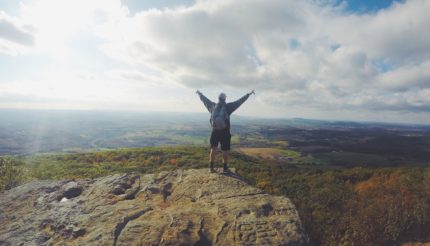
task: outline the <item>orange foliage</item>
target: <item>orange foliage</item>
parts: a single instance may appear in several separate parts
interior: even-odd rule
[[[424,184],[429,181],[428,177],[421,177],[418,172],[414,173],[408,173],[401,170],[397,170],[390,173],[379,173],[367,180],[359,183],[355,187],[358,196],[348,202],[345,207],[348,215],[343,218],[343,223],[347,229],[350,239],[359,245],[367,245],[372,242],[376,245],[381,245],[396,242],[403,237],[410,234],[423,235],[428,231],[427,227],[429,220],[427,211],[429,211],[428,197],[429,193]]]
[[[259,189],[263,189],[264,190],[268,187],[269,183],[269,182],[265,180],[263,180],[259,181],[256,185]]]
[[[360,182],[355,186],[355,190],[358,194],[362,194],[366,192],[370,192],[375,190],[384,189],[399,189],[399,181],[401,177],[400,171],[396,171],[389,174],[378,174],[365,181]]]

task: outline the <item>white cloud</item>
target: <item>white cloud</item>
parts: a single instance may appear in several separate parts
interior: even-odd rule
[[[56,59],[63,60],[67,58],[77,51],[73,46],[74,39],[79,39],[84,36],[91,37],[92,33],[99,29],[102,24],[108,22],[114,22],[128,15],[127,8],[122,7],[119,0],[113,0],[105,1],[101,0],[87,1],[82,0],[70,1],[46,0],[37,0],[21,5],[20,11],[22,20],[33,25],[35,36],[35,52],[48,55]],[[95,43],[99,40],[90,40]]]
[[[345,45],[354,47],[367,52],[370,58],[375,59],[384,59],[395,64],[403,64],[407,62],[421,62],[430,58],[430,50],[428,44],[430,40],[430,33],[426,30],[430,22],[430,16],[427,14],[430,8],[430,2],[426,0],[409,0],[404,3],[395,2],[389,9],[382,10],[375,14],[339,16],[326,21],[328,31],[333,39]]]
[[[161,9],[153,9],[137,12],[122,5],[120,0],[69,1],[47,0],[36,0],[22,6],[20,18],[0,17],[0,24],[4,18],[13,32],[0,43],[0,53],[19,54],[18,50],[30,43],[21,42],[27,38],[35,45],[27,48],[34,52],[50,56],[64,71],[54,79],[47,79],[59,87],[55,94],[69,99],[76,98],[89,103],[95,103],[87,98],[96,98],[104,102],[112,100],[122,105],[139,105],[140,95],[145,95],[147,105],[152,101],[156,108],[169,108],[160,98],[167,97],[169,102],[178,101],[172,110],[180,109],[180,105],[185,105],[191,92],[195,89],[213,91],[226,90],[233,98],[255,88],[258,96],[253,109],[265,115],[282,116],[300,116],[300,112],[318,113],[329,116],[340,115],[367,114],[377,116],[389,112],[399,117],[409,110],[428,117],[430,80],[430,34],[427,30],[430,25],[430,0],[408,0],[403,3],[394,3],[390,8],[371,13],[357,14],[344,11],[344,5],[334,6],[325,0],[201,0],[192,5]],[[81,70],[96,78],[84,83],[74,77]],[[100,54],[91,57],[87,54],[96,49]],[[89,91],[82,94],[73,92],[82,90],[86,85]],[[26,29],[23,23],[31,23],[33,30]],[[36,96],[48,96],[46,91],[39,91]],[[97,70],[88,69],[102,63]],[[60,82],[56,81],[67,76],[66,80]],[[80,39],[80,46],[76,45],[76,39]],[[93,65],[82,68],[84,63]],[[102,86],[102,93],[95,93]],[[175,98],[174,90],[178,91]]]
[[[413,65],[407,65],[385,73],[380,75],[380,78],[382,89],[386,89],[396,91],[407,91],[411,89],[423,89],[430,88],[430,60],[424,62]]]
[[[426,110],[426,101],[415,88],[427,88],[430,83],[427,66],[430,59],[430,33],[426,30],[430,23],[430,1],[414,0],[394,4],[390,8],[369,14],[345,14],[341,8],[313,1],[261,1],[257,0],[247,1],[242,0],[232,1],[221,0],[217,1],[200,1],[188,8],[144,11],[122,23],[133,28],[124,27],[121,34],[127,38],[120,40],[112,38],[105,51],[130,63],[144,64],[163,74],[167,74],[180,83],[191,88],[200,88],[218,86],[226,88],[256,88],[263,93],[263,101],[275,105],[293,105],[303,107],[312,107],[324,110],[347,108],[379,110]]]
[[[25,51],[30,46],[34,46],[34,37],[32,31],[32,27],[24,24],[19,20],[8,15],[4,12],[0,10],[0,53],[11,55],[17,55]]]
[[[34,38],[30,31],[28,29],[31,29],[28,27],[26,28],[25,26],[21,27],[19,24],[15,23],[17,21],[15,21],[5,13],[0,11],[0,38],[5,39],[18,44],[25,45],[33,45],[34,43]]]

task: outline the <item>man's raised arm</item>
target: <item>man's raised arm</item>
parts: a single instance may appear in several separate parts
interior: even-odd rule
[[[248,99],[251,94],[255,94],[254,90],[250,91],[252,92],[246,94],[246,95],[239,99],[233,102],[227,104],[227,107],[230,115],[232,113],[238,108]]]
[[[196,94],[198,94],[200,98],[200,99],[203,103],[209,112],[211,112],[211,111],[215,105],[215,103],[210,100],[205,96],[198,90],[197,89]]]

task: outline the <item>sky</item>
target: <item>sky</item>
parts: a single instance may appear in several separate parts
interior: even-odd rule
[[[220,91],[227,93],[227,101],[234,101],[254,89],[256,93],[238,110],[236,114],[257,117],[291,118],[295,117],[332,120],[375,121],[430,124],[430,14],[430,1],[426,0],[248,0],[91,0],[24,0],[18,1],[0,0],[0,108],[130,110],[137,111],[202,112],[206,110],[194,92],[198,89],[215,102]]]

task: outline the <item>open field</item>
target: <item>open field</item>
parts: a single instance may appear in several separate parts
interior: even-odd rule
[[[310,162],[313,161],[306,157],[303,157],[299,152],[286,149],[274,148],[262,147],[258,148],[246,147],[240,147],[238,151],[250,156],[256,157],[265,160],[280,162],[287,164],[297,164]]]

